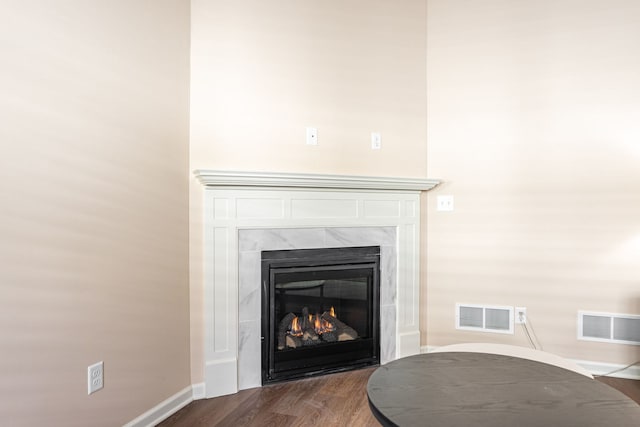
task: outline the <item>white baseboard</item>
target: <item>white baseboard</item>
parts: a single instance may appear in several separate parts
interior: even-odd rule
[[[626,365],[601,362],[580,360],[574,359],[568,359],[571,361],[588,370],[592,375],[596,376],[609,374],[608,376],[619,378],[635,380],[640,380],[640,366],[633,366],[626,369],[623,369]],[[437,346],[420,346],[420,353],[428,353],[439,347]],[[621,369],[620,371],[612,373],[612,372]]]
[[[194,384],[192,385],[193,391],[193,400],[196,400],[205,399],[206,397],[205,383],[203,382],[201,383]]]
[[[588,370],[595,376],[599,376],[606,375],[612,377],[636,380],[640,380],[640,367],[638,365],[623,369],[626,365],[606,363],[604,362],[598,362],[578,360],[573,360],[574,362]]]
[[[156,425],[170,416],[194,400],[194,386],[189,386],[175,394],[146,412],[123,426],[124,427],[151,427]]]
[[[207,361],[205,364],[205,374],[204,378],[205,390],[205,397],[209,398],[238,393],[238,370],[237,359],[227,359]]]
[[[404,357],[412,355],[419,354],[420,350],[420,331],[412,331],[410,332],[404,332],[398,334],[398,353],[399,357]]]
[[[420,348],[420,352],[421,354],[428,353],[432,351],[437,348],[439,347],[437,346],[431,346],[427,345],[425,346],[421,346]]]

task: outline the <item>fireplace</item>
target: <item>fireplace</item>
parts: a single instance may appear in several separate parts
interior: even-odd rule
[[[434,187],[439,181],[426,179],[299,174],[267,173],[199,170],[194,172],[204,189],[202,207],[203,223],[194,222],[197,231],[201,226],[203,254],[194,254],[194,260],[202,255],[202,306],[196,305],[192,351],[197,377],[199,368],[204,379],[195,395],[211,398],[262,385],[262,362],[263,338],[261,311],[261,252],[268,251],[376,246],[380,247],[379,330],[379,363],[383,366],[387,362],[420,352],[419,306],[420,212],[420,193]],[[291,308],[291,312],[300,314],[304,306]],[[336,306],[337,320],[346,320]]]
[[[359,368],[378,364],[380,357],[379,335],[380,331],[380,246],[262,251],[262,383],[267,384],[291,379]]]

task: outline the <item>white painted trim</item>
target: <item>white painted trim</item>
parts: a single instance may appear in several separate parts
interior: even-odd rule
[[[165,400],[128,423],[122,427],[151,427],[156,425],[169,417],[193,401],[193,388],[191,385]]]
[[[412,332],[400,333],[398,335],[398,357],[400,358],[409,356],[419,354],[420,350],[420,331],[410,331]]]
[[[628,365],[618,364],[613,364],[604,362],[600,362],[577,360],[573,360],[574,362],[588,370],[595,376],[599,376],[606,375],[612,377],[636,380],[640,380],[640,365],[632,366],[626,369],[621,370],[617,372],[612,372],[625,367]]]
[[[205,366],[205,398],[209,398],[238,393],[238,367],[237,358],[231,359],[222,359],[206,361]],[[235,323],[232,328],[235,332]],[[237,353],[237,348],[233,351]]]
[[[193,391],[193,400],[198,400],[205,399],[206,397],[206,393],[205,384],[206,383],[203,382],[195,384],[192,385]]]
[[[279,228],[290,229],[396,227],[395,255],[396,293],[395,306],[396,334],[408,334],[411,338],[396,343],[391,360],[400,352],[415,354],[419,352],[419,302],[420,196],[417,191],[358,191],[319,189],[251,187],[229,187],[207,186],[204,195],[204,304],[205,312],[204,335],[204,370],[205,394],[207,398],[238,392],[239,317],[238,313],[239,283],[239,231],[245,229],[267,230]],[[308,247],[304,240],[297,247]]]
[[[423,354],[429,353],[433,351],[439,347],[437,346],[432,346],[426,345],[420,347],[420,353]]]
[[[371,190],[416,191],[429,191],[441,182],[435,179],[357,176],[291,173],[257,172],[225,171],[197,169],[193,173],[202,185],[212,187],[264,187],[330,189]]]
[[[575,359],[566,359],[573,362],[589,371],[592,375],[597,376],[609,373],[618,369],[625,367],[626,365],[592,361],[588,361]],[[640,380],[640,366],[633,366],[608,376],[619,378],[635,380]],[[426,345],[420,347],[420,352],[423,354],[432,352],[441,346],[437,346]]]

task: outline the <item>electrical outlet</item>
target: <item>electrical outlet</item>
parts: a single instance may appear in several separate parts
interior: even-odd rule
[[[437,198],[437,211],[453,211],[454,209],[454,199],[453,195],[438,195]]]
[[[88,367],[88,393],[89,395],[103,388],[104,386],[104,371],[103,360]]]
[[[515,323],[518,324],[526,324],[527,322],[527,311],[526,307],[515,307]]]

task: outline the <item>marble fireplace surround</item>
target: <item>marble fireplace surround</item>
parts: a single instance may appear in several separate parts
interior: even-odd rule
[[[361,246],[380,246],[380,360],[382,364],[395,360],[396,356],[396,229],[392,227],[333,227],[331,228],[302,228],[239,230],[239,332],[238,355],[238,386],[240,390],[261,386],[261,250],[267,250],[350,247]]]
[[[299,174],[284,174],[198,170],[193,172],[204,186],[204,347],[205,397],[213,397],[234,393],[242,389],[261,386],[260,265],[261,250],[322,248],[353,246],[381,246],[380,328],[381,364],[420,352],[419,303],[420,192],[428,190],[438,184],[437,180],[420,179]]]

